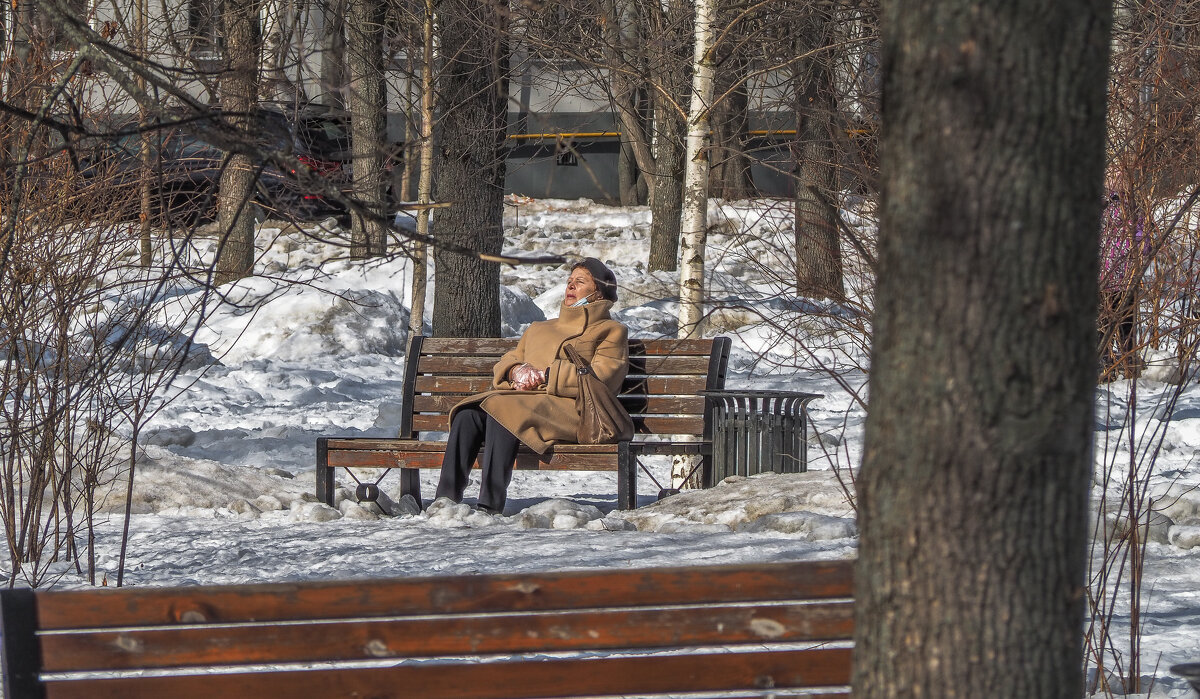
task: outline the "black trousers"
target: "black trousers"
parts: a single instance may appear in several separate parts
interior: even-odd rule
[[[511,480],[515,460],[520,443],[518,439],[479,406],[468,406],[458,410],[454,416],[444,457],[436,497],[448,497],[457,502],[462,502],[470,471],[482,447],[482,483],[478,500],[480,506],[500,513],[504,508],[507,488]]]

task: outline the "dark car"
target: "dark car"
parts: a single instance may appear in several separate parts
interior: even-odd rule
[[[97,200],[110,201],[110,215],[120,220],[136,220],[140,211],[141,152],[147,139],[151,144],[153,159],[150,190],[153,216],[174,226],[215,219],[218,193],[227,147],[247,151],[256,175],[253,204],[272,217],[301,220],[316,220],[330,216],[342,216],[346,211],[331,194],[346,188],[346,173],[340,162],[327,159],[324,153],[313,150],[283,114],[259,109],[252,114],[252,142],[239,145],[223,126],[219,112],[196,119],[178,118],[160,128],[147,130],[148,140],[136,127],[136,122],[128,119],[114,124],[109,133],[116,134],[102,142],[82,168],[85,184],[98,194]]]
[[[343,191],[352,194],[353,148],[350,118],[343,112],[317,107],[308,107],[289,115],[299,140],[310,155],[326,163],[340,163],[339,181],[343,183]],[[391,205],[403,200],[399,192],[404,160],[404,144],[400,142],[388,142],[383,164],[387,200]]]

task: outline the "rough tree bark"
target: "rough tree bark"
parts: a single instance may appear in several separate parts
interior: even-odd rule
[[[641,4],[639,15],[645,23],[641,33],[654,39],[646,43],[645,50],[649,57],[647,68],[651,85],[648,89],[653,113],[653,165],[651,170],[642,169],[652,180],[650,187],[651,228],[648,267],[650,271],[673,271],[678,268],[680,225],[683,191],[685,116],[683,109],[690,82],[690,75],[693,20],[690,1],[684,0],[653,1]]]
[[[797,132],[792,148],[796,171],[794,206],[795,216],[796,291],[798,295],[821,299],[841,300],[844,296],[843,275],[836,213],[831,203],[835,187],[833,120],[836,107],[831,51],[821,51],[833,38],[832,19],[820,9],[813,9],[798,18],[796,54],[809,56],[796,64],[793,72],[794,108]]]
[[[651,225],[648,267],[650,271],[675,271],[678,267],[680,229],[679,225],[683,199],[684,148],[683,143],[684,129],[675,104],[671,104],[663,94],[656,92],[653,99],[654,125],[654,165],[649,177],[653,182],[649,190],[652,221]]]
[[[434,188],[436,202],[451,205],[437,211],[435,225],[438,238],[488,254],[500,254],[503,243],[502,217],[505,168],[504,152],[507,111],[506,96],[508,66],[507,3],[500,0],[436,0],[434,7],[438,23],[439,70],[435,79],[440,116],[434,165],[437,176]],[[500,333],[499,266],[477,258],[435,249],[434,260],[437,278],[434,290],[433,335],[441,337],[496,337]]]
[[[249,276],[253,273],[255,220],[254,212],[258,206],[253,202],[256,176],[255,165],[246,154],[233,153],[228,156],[220,177],[218,197],[218,220],[220,239],[214,281],[219,284]],[[246,132],[249,128],[249,120],[246,116],[257,102],[259,41],[255,27],[259,3],[252,0],[221,0],[221,18],[223,29],[226,68],[221,80],[222,107],[232,128]]]
[[[1083,693],[1082,629],[1095,357],[1099,210],[1105,138],[1105,87],[1111,5],[1105,0],[1067,0],[1049,4],[1032,0],[892,0],[884,3],[882,192],[877,293],[864,461],[858,482],[860,542],[857,580],[854,691],[856,697],[1080,697]]]
[[[347,0],[347,46],[349,89],[345,97],[351,118],[353,194],[362,207],[363,211],[351,211],[351,257],[382,255],[386,252],[385,226],[382,222],[385,213],[384,204],[383,150],[385,146],[385,89],[382,39],[386,4],[378,0]]]
[[[629,0],[603,0],[605,47],[606,58],[610,66],[610,83],[612,106],[622,135],[618,161],[619,193],[621,206],[631,206],[645,203],[650,195],[652,180],[637,175],[653,171],[653,156],[643,113],[644,93],[639,82],[626,72],[637,73],[636,65],[639,61],[640,52],[636,50],[638,31],[634,10]]]
[[[745,151],[748,134],[749,95],[742,81],[747,70],[747,62],[736,56],[731,56],[727,61],[719,62],[723,68],[716,73],[717,84],[714,91],[718,98],[724,94],[724,99],[714,105],[711,119],[713,148],[711,155],[710,196],[732,202],[754,196],[750,167],[750,160]]]
[[[713,112],[710,121],[712,129],[712,150],[710,154],[710,197],[732,201],[753,197],[753,187],[750,170],[750,160],[745,150],[749,135],[749,96],[745,81],[750,70],[750,62],[741,40],[749,30],[743,17],[744,6],[725,0],[721,0],[718,6],[719,15],[718,26],[722,32],[727,32],[731,22],[739,22],[716,46],[714,61],[720,67],[715,76]]]

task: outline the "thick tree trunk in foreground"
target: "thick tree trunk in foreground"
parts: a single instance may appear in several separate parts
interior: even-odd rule
[[[1086,507],[1091,457],[1099,208],[1104,154],[1105,96],[1110,4],[1102,0],[984,2],[980,0],[892,0],[885,5],[880,251],[868,419],[859,495],[860,550],[856,597],[855,697],[1081,697],[1083,692],[1082,629],[1085,598]]]
[[[385,213],[384,204],[383,150],[385,142],[385,92],[382,36],[385,4],[377,0],[348,0],[347,28],[350,87],[346,100],[351,115],[353,179],[354,195],[366,210],[352,212],[351,257],[383,255],[386,251],[383,217]]]
[[[435,213],[435,229],[437,238],[485,253],[499,254],[503,244],[504,148],[507,110],[506,95],[508,66],[506,28],[507,5],[493,0],[436,0],[434,13],[438,19],[440,68],[437,78],[437,96],[440,116],[433,172],[437,173],[435,201],[451,205]],[[437,248],[434,254],[436,278],[434,289],[433,335],[441,337],[492,337],[500,335],[499,265]]]
[[[217,285],[253,274],[255,221],[253,195],[255,187],[255,165],[246,154],[231,154],[220,177],[218,200],[219,249],[215,278]],[[250,126],[245,116],[257,102],[258,40],[254,27],[259,3],[248,0],[222,0],[221,11],[225,44],[227,71],[221,78],[222,107],[225,113],[235,115],[229,119],[234,129],[245,130]]]

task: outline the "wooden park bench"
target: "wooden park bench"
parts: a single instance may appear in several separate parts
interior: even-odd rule
[[[522,447],[516,462],[517,469],[616,471],[617,507],[631,509],[637,506],[637,480],[641,457],[652,455],[698,455],[706,484],[711,484],[712,404],[699,393],[724,388],[731,342],[727,337],[696,340],[629,340],[630,371],[619,398],[632,416],[636,433],[632,441],[601,445],[558,445],[542,457]],[[515,347],[518,339],[432,338],[417,336],[410,341],[403,389],[400,439],[322,437],[317,440],[316,493],[319,500],[333,506],[335,470],[343,467],[355,481],[359,500],[374,500],[380,482],[390,469],[401,469],[401,494],[411,494],[421,503],[419,469],[439,469],[446,446],[445,440],[422,438],[423,433],[448,431],[448,411],[464,397],[491,388],[493,366],[503,354]],[[354,469],[385,469],[383,474],[364,481]]]
[[[697,691],[740,697],[771,697],[801,688],[815,688],[804,697],[848,696],[853,628],[852,561],[774,563],[642,570],[615,570],[199,587],[0,591],[0,626],[6,699],[100,699],[250,697],[421,697],[425,699],[490,699],[529,697],[666,696]]]

